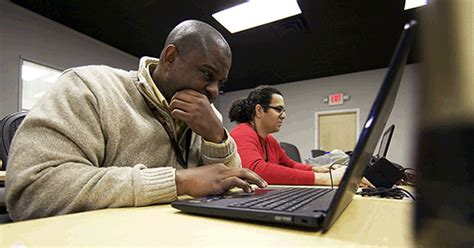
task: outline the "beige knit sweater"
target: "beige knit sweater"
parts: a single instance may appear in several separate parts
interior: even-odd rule
[[[181,169],[164,128],[157,120],[144,100],[144,96],[159,106],[153,83],[146,79],[146,65],[157,61],[151,58],[142,58],[138,72],[134,71],[129,72],[104,66],[87,66],[67,70],[60,77],[55,87],[30,111],[17,132],[11,146],[6,182],[6,196],[7,206],[12,220],[22,220],[104,208],[138,206],[170,202],[176,199],[175,169]],[[214,163],[224,163],[230,167],[241,167],[240,159],[236,151],[235,143],[229,135],[225,143],[221,144],[210,143],[193,133],[188,165],[189,168]],[[160,111],[174,130],[174,122],[171,116],[160,107]]]

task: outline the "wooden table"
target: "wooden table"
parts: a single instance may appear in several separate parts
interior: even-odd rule
[[[197,216],[182,213],[168,204],[148,207],[134,208],[107,209],[34,220],[0,225],[0,247],[45,247],[58,246],[79,247],[83,246],[104,247],[118,246],[127,247],[238,247],[316,247],[339,246],[371,246],[414,247],[412,216],[414,202],[410,200],[395,200],[376,198],[364,198],[356,195],[352,202],[327,233],[323,234],[318,232],[295,229],[259,223]]]

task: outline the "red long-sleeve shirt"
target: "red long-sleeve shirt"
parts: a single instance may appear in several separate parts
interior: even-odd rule
[[[274,137],[269,135],[264,139],[259,137],[257,133],[249,123],[241,123],[234,128],[230,133],[237,145],[237,149],[242,161],[242,166],[251,170],[259,175],[270,184],[299,185],[314,185],[315,175],[312,170],[312,166],[299,163],[290,159]]]

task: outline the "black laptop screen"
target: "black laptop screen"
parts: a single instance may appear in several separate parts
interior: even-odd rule
[[[338,190],[335,195],[335,198],[332,202],[323,225],[323,231],[326,231],[335,221],[348,205],[351,201],[363,176],[365,170],[374,152],[393,107],[396,98],[405,64],[407,59],[414,33],[413,32],[416,21],[411,21],[405,25],[396,49],[392,58],[384,79],[377,94],[368,116],[353,152],[346,172],[343,177]]]

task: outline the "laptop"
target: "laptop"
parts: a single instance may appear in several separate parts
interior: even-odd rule
[[[369,165],[374,164],[377,160],[381,158],[386,157],[388,150],[393,134],[395,127],[395,126],[393,123],[383,134],[377,153],[377,154],[374,155],[369,163]]]
[[[372,157],[364,173],[364,177],[372,183],[375,187],[380,188],[391,188],[406,176],[404,172],[404,168],[397,164],[389,161],[386,157],[390,143],[396,125],[391,125],[384,133],[381,139],[377,154]]]
[[[391,140],[395,127],[395,126],[393,123],[384,133],[382,137],[378,151],[376,157],[379,158],[386,157]]]
[[[257,189],[252,193],[246,193],[242,191],[191,199],[174,201],[171,205],[185,213],[227,218],[282,224],[286,226],[302,227],[314,230],[327,231],[343,212],[350,203],[357,190],[365,170],[381,136],[394,104],[400,83],[401,77],[407,58],[414,33],[415,21],[410,21],[405,25],[396,49],[389,66],[388,70],[370,111],[341,182],[337,189],[295,186],[281,187],[270,187],[263,189]]]

